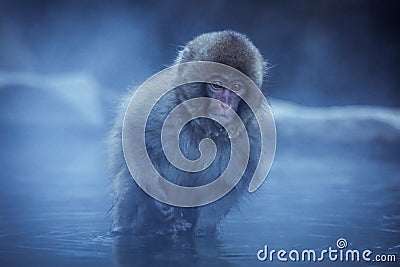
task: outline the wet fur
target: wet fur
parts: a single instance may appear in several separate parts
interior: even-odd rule
[[[124,113],[132,93],[131,91],[123,100],[111,131],[110,140],[110,161],[113,185],[113,204],[111,210],[113,220],[112,231],[119,233],[170,233],[185,232],[201,235],[215,234],[219,223],[232,208],[236,206],[248,194],[247,187],[257,164],[260,147],[260,134],[254,116],[249,115],[250,110],[242,102],[239,108],[239,114],[244,120],[250,140],[251,151],[249,163],[243,177],[235,188],[224,197],[210,204],[195,208],[188,208],[172,207],[156,201],[141,190],[134,181],[131,176],[125,162],[122,149],[122,125]],[[196,186],[210,182],[221,174],[229,161],[230,149],[230,143],[227,134],[216,124],[209,120],[199,119],[190,122],[183,130],[180,136],[180,146],[185,156],[193,159],[199,157],[198,145],[201,139],[208,137],[213,138],[218,147],[217,158],[209,168],[197,173],[187,173],[179,170],[170,165],[162,152],[160,136],[160,129],[167,113],[179,103],[191,98],[205,95],[205,84],[186,84],[170,94],[157,105],[150,115],[146,129],[146,142],[150,158],[156,164],[159,171],[164,177],[177,184],[187,186]],[[219,62],[235,67],[245,73],[260,87],[262,86],[266,65],[261,55],[257,49],[244,35],[231,31],[223,31],[201,35],[188,43],[178,56],[175,63],[180,63],[199,60]]]

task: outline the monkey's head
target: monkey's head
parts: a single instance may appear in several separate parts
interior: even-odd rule
[[[220,63],[231,66],[245,74],[261,89],[266,71],[266,63],[259,51],[245,35],[232,31],[220,31],[203,34],[190,41],[179,54],[175,62],[176,64],[197,61],[208,61]],[[244,82],[237,78],[224,76],[224,74],[214,73],[212,78],[213,84],[197,84],[186,86],[184,91],[178,96],[180,100],[186,100],[194,97],[207,96],[221,101],[223,103],[215,104],[211,104],[207,108],[209,113],[219,117],[223,121],[229,122],[232,118],[227,111],[229,107],[241,116],[243,112],[241,96],[247,93],[247,89]],[[226,84],[230,85],[230,89],[221,86],[221,84]]]

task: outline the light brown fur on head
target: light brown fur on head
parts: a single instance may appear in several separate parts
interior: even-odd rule
[[[210,61],[225,64],[237,69],[245,74],[257,84],[261,89],[266,71],[266,63],[259,51],[245,35],[232,31],[228,30],[226,31],[213,32],[200,35],[188,43],[185,47],[179,54],[175,62],[176,64],[194,61]]]

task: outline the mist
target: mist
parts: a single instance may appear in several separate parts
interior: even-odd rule
[[[350,248],[371,249],[374,253],[399,255],[400,239],[399,187],[400,131],[400,76],[398,65],[400,61],[399,6],[397,1],[230,1],[226,0],[212,1],[43,1],[0,1],[0,188],[0,252],[4,266],[93,266],[222,266],[252,266],[257,264],[256,252],[267,244],[271,249],[326,249],[342,237],[347,239]],[[200,33],[230,29],[246,34],[260,50],[270,66],[265,85],[277,128],[277,146],[275,159],[268,178],[257,192],[226,217],[218,237],[198,239],[179,236],[170,237],[158,236],[111,236],[108,212],[111,205],[107,139],[121,97],[155,73],[172,64],[180,48]]]
[[[103,84],[105,88],[120,92],[134,82],[140,83],[153,73],[172,63],[178,49],[195,36],[204,32],[225,29],[233,29],[248,35],[272,66],[267,84],[271,97],[278,98],[312,106],[358,104],[400,106],[398,64],[400,59],[399,48],[397,5],[396,1],[342,1],[278,1],[255,1],[248,5],[243,1],[196,1],[188,5],[186,1],[170,1],[164,4],[157,1],[136,2],[132,1],[119,1],[111,3],[107,1],[31,1],[27,4],[21,1],[2,1],[1,20],[0,68],[9,71],[26,71],[49,74],[54,73],[83,71],[91,74]]]

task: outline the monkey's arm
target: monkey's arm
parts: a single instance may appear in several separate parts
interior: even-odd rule
[[[204,206],[199,209],[198,220],[195,226],[195,234],[200,236],[205,235],[211,235],[216,233],[219,222],[223,219],[233,206],[236,206],[238,203],[239,193],[237,189],[234,189],[226,195],[220,199],[212,203],[208,204]]]
[[[246,126],[249,137],[251,151],[250,152],[250,157],[245,172],[237,185],[225,196],[214,202],[199,208],[198,220],[194,230],[195,230],[196,235],[208,235],[216,232],[218,224],[233,207],[237,207],[242,199],[248,195],[248,187],[256,169],[258,163],[260,150],[260,137],[257,133],[258,129],[254,121],[249,121]]]

